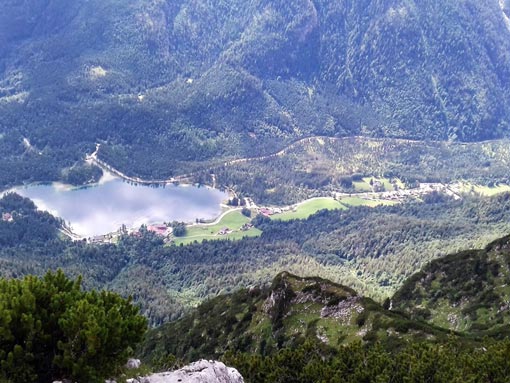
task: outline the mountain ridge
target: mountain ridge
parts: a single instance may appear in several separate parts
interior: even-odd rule
[[[510,281],[509,277],[510,259],[510,236],[506,236],[491,243],[481,250],[468,250],[432,261],[419,272],[407,280],[401,288],[394,294],[394,303],[395,307],[410,313],[412,318],[423,320],[449,329],[483,335],[502,337],[508,336],[507,324],[510,319],[508,315],[510,297],[507,285]]]
[[[146,360],[166,359],[170,355],[187,360],[203,355],[217,358],[228,352],[247,353],[254,355],[270,355],[284,348],[297,348],[307,342],[317,343],[333,349],[358,342],[370,345],[378,343],[389,349],[397,348],[411,342],[445,343],[451,339],[466,345],[476,345],[485,338],[502,339],[508,336],[510,303],[508,286],[510,271],[510,235],[489,243],[483,250],[466,250],[434,260],[408,279],[398,291],[381,305],[349,288],[318,277],[300,277],[286,272],[278,273],[270,287],[254,287],[214,298],[201,304],[196,310],[183,318],[149,331],[140,351]]]
[[[269,355],[284,347],[297,347],[308,341],[315,342],[334,348],[362,341],[372,344],[379,342],[396,346],[409,340],[445,341],[452,332],[424,322],[410,320],[405,313],[390,311],[380,305],[369,298],[358,295],[354,290],[318,277],[300,277],[283,271],[275,277],[270,287],[253,287],[228,295],[219,296],[203,303],[189,315],[174,322],[170,322],[150,331],[139,352],[147,360],[165,360],[170,355],[188,361],[198,357],[217,358],[228,352],[247,352],[252,354]]]

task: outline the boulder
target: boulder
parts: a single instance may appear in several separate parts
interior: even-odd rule
[[[127,369],[136,369],[140,368],[141,364],[141,363],[140,359],[134,359],[132,358],[127,361],[126,366]]]
[[[244,383],[243,377],[240,374],[236,369],[227,367],[223,363],[215,361],[200,360],[181,369],[171,372],[156,373],[149,376],[126,380],[129,383]]]

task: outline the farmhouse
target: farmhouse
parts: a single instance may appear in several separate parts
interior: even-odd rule
[[[156,234],[156,235],[164,237],[168,235],[169,233],[169,228],[165,225],[149,225],[147,228],[147,230]]]
[[[2,221],[8,222],[12,222],[13,221],[13,217],[12,217],[11,213],[9,213],[5,212],[7,213],[2,213]]]
[[[221,229],[218,233],[218,235],[226,235],[232,233],[233,231],[227,227],[225,227]]]
[[[259,213],[267,217],[272,216],[274,213],[272,209],[266,208],[260,208],[259,211]]]
[[[254,225],[251,222],[243,224],[241,228],[239,229],[242,231],[247,231],[253,227]]]
[[[107,235],[99,235],[89,238],[89,243],[96,244],[106,243],[109,242],[110,237]]]

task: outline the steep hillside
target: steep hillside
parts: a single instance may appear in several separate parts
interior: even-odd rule
[[[8,193],[0,199],[0,247],[5,250],[10,247],[21,246],[29,247],[33,246],[37,247],[46,242],[56,239],[63,224],[61,219],[53,217],[50,213],[37,210],[35,204],[30,200],[13,193]],[[0,276],[4,276],[12,272],[11,276],[18,273],[14,270],[10,270],[1,260],[2,268]]]
[[[510,318],[509,312],[510,306],[510,237],[506,237],[492,243],[482,250],[465,251],[433,261],[420,272],[411,277],[393,297],[393,307],[411,313],[413,318],[424,320],[439,326],[459,331],[503,337],[510,334],[509,328]]]
[[[377,340],[394,345],[405,339],[446,339],[447,332],[429,325],[410,320],[403,315],[388,311],[372,300],[358,295],[354,290],[320,278],[303,278],[284,272],[275,277],[270,288],[254,288],[215,298],[202,304],[194,312],[180,320],[163,325],[149,333],[141,351],[146,359],[160,360],[172,355],[188,360],[200,357],[217,357],[223,355],[226,351],[245,352],[267,355],[281,348],[298,346],[307,340],[318,341],[334,348],[360,340],[373,342]]]
[[[86,152],[92,152],[96,142],[103,142],[99,156],[127,173],[160,178],[219,157],[249,156],[269,153],[300,137],[311,135],[362,135],[408,137],[423,139],[480,140],[509,135],[510,33],[504,11],[496,0],[440,1],[419,2],[399,0],[356,1],[296,0],[291,2],[279,0],[223,1],[108,0],[70,1],[29,0],[23,2],[8,0],[0,4],[0,150],[10,174],[0,166],[1,185],[35,177],[23,171],[28,165],[39,164],[40,178],[58,179],[60,170],[81,161]],[[26,137],[39,155],[26,153],[22,139]]]

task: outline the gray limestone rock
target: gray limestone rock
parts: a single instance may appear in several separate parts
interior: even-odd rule
[[[141,363],[140,359],[135,359],[131,358],[131,360],[130,358],[126,364],[126,368],[129,369],[135,369],[140,368],[141,364]]]
[[[142,377],[128,380],[127,383],[244,383],[243,377],[240,374],[236,369],[227,367],[223,363],[215,361],[200,360],[181,369],[171,372],[156,373],[146,377]]]

